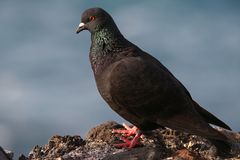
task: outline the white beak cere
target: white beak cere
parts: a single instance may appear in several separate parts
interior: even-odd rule
[[[81,27],[85,25],[82,21],[79,25],[79,27]]]

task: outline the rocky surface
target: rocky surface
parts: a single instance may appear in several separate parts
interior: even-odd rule
[[[12,152],[8,150],[4,150],[0,145],[0,160],[11,160],[12,159],[14,155],[13,152]]]
[[[224,159],[217,156],[216,153],[216,148],[207,140],[203,138],[196,136],[178,132],[170,129],[160,129],[147,133],[141,138],[142,146],[136,148],[130,149],[119,149],[114,147],[113,144],[120,143],[122,142],[119,140],[120,134],[112,134],[112,129],[120,128],[123,127],[115,122],[106,122],[94,128],[89,131],[84,140],[79,136],[63,136],[56,135],[51,138],[46,145],[42,146],[35,146],[31,151],[27,157],[23,155],[18,159],[23,160],[50,160],[54,159],[59,160],[95,160],[99,159],[108,160],[150,160],[161,159],[170,160],[175,159],[182,160],[192,160],[197,159],[201,160],[212,159]],[[233,152],[233,157],[227,159],[240,159],[240,150],[236,140],[235,146]]]

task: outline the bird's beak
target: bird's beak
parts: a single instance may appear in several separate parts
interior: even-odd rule
[[[83,30],[87,29],[85,28],[85,24],[82,22],[81,22],[78,27],[76,31],[76,35],[77,34]]]

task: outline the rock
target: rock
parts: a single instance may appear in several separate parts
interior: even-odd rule
[[[0,160],[12,160],[13,156],[13,152],[6,150],[4,150],[0,145]]]
[[[117,123],[113,121],[108,121],[93,128],[87,133],[85,139],[90,142],[93,141],[103,141],[108,143],[111,144],[116,140],[116,136],[112,133],[112,129],[115,129],[123,127]]]
[[[9,158],[9,159],[13,159],[14,155],[15,154],[11,151],[4,149],[5,152]]]
[[[24,156],[26,155],[21,154],[18,159],[19,160],[28,160],[28,157]]]
[[[74,150],[80,146],[84,144],[84,143],[83,139],[79,136],[69,136],[69,135],[62,137],[58,135],[56,135],[52,137],[46,145],[42,147],[38,146],[35,146],[29,154],[29,159],[48,158],[58,158]]]
[[[166,155],[164,152],[162,152],[161,148],[160,148],[143,147],[139,148],[134,148],[128,151],[122,152],[115,154],[111,154],[102,159],[105,160],[126,160],[124,159],[131,160],[151,160],[162,159],[167,156]]]
[[[198,159],[199,160],[206,160],[206,159],[202,157],[197,154],[186,149],[181,149],[183,150],[179,150],[174,153],[173,158],[173,159],[177,159],[190,160]]]
[[[116,148],[111,144],[122,143],[119,139],[120,135],[112,133],[112,129],[120,128],[123,127],[115,122],[110,121],[99,125],[91,129],[87,134],[84,140],[79,136],[63,136],[56,135],[49,139],[48,143],[42,147],[40,146],[35,146],[30,153],[28,157],[22,156],[20,160],[36,160],[45,159],[68,160],[97,160],[101,159],[106,160],[143,160],[147,159],[148,160],[161,159],[170,160],[174,159],[189,160],[197,159],[202,160],[215,159],[219,158],[216,154],[216,148],[212,145],[210,141],[201,137],[180,132],[166,128],[158,129],[144,134],[141,138],[142,146],[137,148],[129,149],[120,149]],[[240,159],[240,150],[235,154],[232,159]]]

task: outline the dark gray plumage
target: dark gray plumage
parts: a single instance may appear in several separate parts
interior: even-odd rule
[[[121,116],[136,126],[142,131],[152,130],[163,126],[201,136],[210,139],[217,147],[220,153],[225,154],[229,153],[230,148],[226,137],[211,127],[209,123],[231,130],[226,124],[204,109],[194,101],[187,90],[174,76],[171,72],[156,59],[133,44],[123,37],[112,18],[107,12],[100,8],[92,8],[85,11],[82,16],[82,22],[77,29],[77,33],[86,29],[91,32],[91,37],[90,60],[99,92],[103,98],[109,105],[109,106]]]

